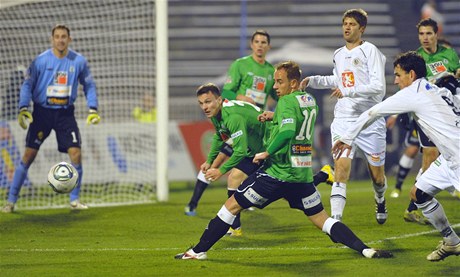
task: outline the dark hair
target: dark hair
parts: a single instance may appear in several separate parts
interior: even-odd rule
[[[221,93],[219,89],[215,84],[211,83],[207,83],[207,84],[202,85],[198,88],[196,92],[197,96],[210,92],[216,96],[216,97],[220,97],[221,95]]]
[[[286,71],[288,80],[296,80],[300,82],[301,76],[301,70],[299,66],[296,62],[292,61],[284,61],[286,62],[282,62],[276,65],[276,70],[284,69]]]
[[[418,31],[422,26],[430,26],[432,27],[434,32],[437,33],[438,33],[438,25],[436,21],[430,18],[426,18],[428,19],[422,19],[416,26]]]
[[[252,35],[251,38],[251,42],[253,41],[256,35],[262,35],[267,37],[267,41],[269,45],[270,43],[270,36],[267,31],[266,31],[262,29],[260,29],[256,30]]]
[[[52,32],[52,36],[54,36],[55,30],[58,29],[62,29],[66,30],[69,36],[70,36],[70,31],[69,27],[68,27],[65,25],[61,24],[57,24],[54,28],[53,26]]]
[[[360,26],[361,27],[366,27],[367,25],[367,17],[368,19],[367,13],[362,9],[350,9],[344,12],[342,19],[342,23],[344,22],[345,18],[352,18],[356,20]]]
[[[426,64],[424,60],[417,52],[413,51],[408,51],[397,56],[393,64],[394,68],[395,67],[399,65],[405,72],[409,72],[413,70],[418,78],[426,77],[427,72],[426,68]]]

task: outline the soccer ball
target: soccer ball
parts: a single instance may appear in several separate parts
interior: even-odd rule
[[[60,193],[70,193],[75,187],[77,183],[78,177],[78,173],[76,169],[70,164],[66,162],[61,162],[53,166],[52,166],[48,174],[48,183],[55,192]]]

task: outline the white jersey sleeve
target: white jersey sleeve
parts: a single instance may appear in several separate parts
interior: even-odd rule
[[[350,145],[359,132],[378,118],[386,115],[406,113],[411,113],[420,127],[429,138],[433,141],[444,158],[449,162],[449,166],[453,168],[460,168],[460,99],[453,96],[446,88],[439,88],[431,84],[425,79],[418,79],[411,85],[401,90],[394,95],[364,112],[357,120],[353,128],[350,128],[347,133],[342,136],[340,140],[346,144]]]

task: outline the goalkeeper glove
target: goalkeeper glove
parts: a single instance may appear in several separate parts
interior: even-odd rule
[[[27,129],[28,125],[33,122],[33,118],[31,113],[29,112],[27,107],[22,107],[19,112],[18,119],[19,124],[23,129]]]
[[[89,109],[89,113],[87,119],[87,124],[97,124],[99,123],[101,119],[96,109]]]

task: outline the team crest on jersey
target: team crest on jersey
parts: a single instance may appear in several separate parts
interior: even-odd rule
[[[447,67],[444,65],[448,63],[448,61],[446,60],[442,61],[438,61],[433,63],[427,64],[427,66],[433,75],[435,75],[439,73],[447,71]]]
[[[255,90],[259,91],[263,91],[265,90],[266,82],[267,84],[266,78],[254,75],[253,78],[253,83],[252,88]]]
[[[297,99],[299,103],[299,105],[302,109],[303,108],[314,106],[316,105],[316,101],[315,100],[312,96],[308,94],[303,94],[305,95],[300,95],[296,96]]]
[[[226,81],[225,79],[225,84],[229,84],[232,83],[232,80],[231,76],[227,76]]]
[[[74,66],[70,66],[69,68],[69,72],[73,73],[74,71],[75,73],[75,67]]]
[[[54,84],[59,85],[67,85],[67,83],[68,77],[67,72],[63,71],[59,71],[55,73]]]
[[[342,85],[345,87],[353,87],[355,84],[355,79],[354,75],[352,71],[345,71],[343,72],[342,73]]]

